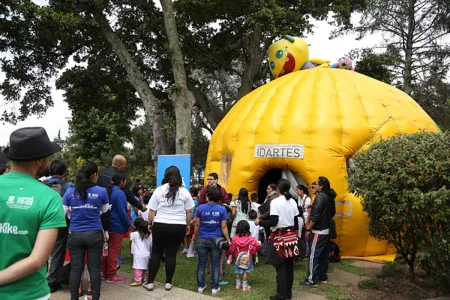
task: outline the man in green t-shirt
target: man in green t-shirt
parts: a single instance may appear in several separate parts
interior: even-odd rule
[[[50,298],[50,292],[47,282],[45,267],[57,236],[58,228],[66,226],[63,208],[61,204],[61,196],[54,190],[34,178],[44,173],[50,162],[51,155],[61,150],[60,146],[50,141],[45,129],[40,127],[22,128],[13,132],[10,137],[10,145],[5,151],[6,157],[12,161],[11,172],[0,176],[0,299],[17,300],[46,300]]]

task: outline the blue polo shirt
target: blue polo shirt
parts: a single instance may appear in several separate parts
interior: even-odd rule
[[[93,186],[86,190],[87,198],[82,200],[74,187],[68,189],[63,197],[63,205],[68,206],[71,212],[70,226],[68,230],[75,232],[80,232],[92,230],[102,230],[101,215],[100,213],[102,205],[109,204],[109,200],[106,189],[98,186]]]
[[[200,224],[198,236],[204,239],[214,238],[223,236],[221,228],[221,222],[228,219],[228,215],[225,208],[223,206],[213,202],[210,202],[205,204],[200,205],[197,210],[196,217],[200,219]]]

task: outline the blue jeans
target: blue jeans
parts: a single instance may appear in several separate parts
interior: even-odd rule
[[[211,255],[211,260],[212,272],[211,276],[212,284],[212,288],[215,289],[219,288],[220,266],[220,262],[221,250],[216,245],[213,238],[208,239],[198,238],[197,244],[198,262],[197,271],[197,275],[198,287],[202,288],[205,287],[205,270],[208,260],[209,255]]]

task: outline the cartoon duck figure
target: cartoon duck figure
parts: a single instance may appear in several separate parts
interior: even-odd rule
[[[305,40],[297,37],[286,35],[284,38],[272,44],[269,48],[269,62],[272,75],[277,78],[297,70],[302,70],[314,68],[329,68],[327,67],[353,70],[351,59],[346,57],[340,58],[338,62],[331,65],[329,60],[314,58],[309,59],[309,50],[308,45]]]

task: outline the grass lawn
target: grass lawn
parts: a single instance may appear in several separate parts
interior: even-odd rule
[[[265,264],[265,258],[262,257],[254,271],[249,274],[249,283],[252,287],[251,292],[244,292],[235,289],[235,276],[232,270],[232,265],[227,265],[225,280],[230,283],[226,286],[221,288],[220,297],[226,299],[267,299],[272,295],[276,295],[276,274],[275,270],[271,265]],[[347,287],[328,284],[322,285],[318,289],[304,288],[298,285],[305,278],[307,269],[306,261],[304,261],[295,267],[294,283],[293,288],[297,290],[326,295],[328,299],[338,300],[353,299],[349,296]],[[178,255],[176,269],[173,281],[175,286],[192,291],[197,292],[196,270],[198,261],[196,257],[192,258],[188,258],[183,255]],[[120,272],[133,274],[132,263],[132,258],[128,255],[129,251],[129,239],[124,239],[122,246],[121,256],[126,260],[125,264],[121,266]],[[352,261],[343,261],[343,264],[330,264],[329,272],[337,268],[360,275],[364,275],[364,269],[352,266]],[[157,276],[156,281],[165,283],[165,274],[161,267]],[[207,273],[205,280],[208,286],[204,293],[207,295],[211,295],[210,277]]]

